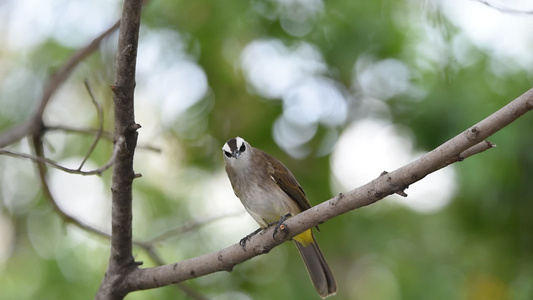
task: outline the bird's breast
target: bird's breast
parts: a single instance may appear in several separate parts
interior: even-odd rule
[[[275,183],[269,175],[265,172],[263,176],[249,172],[238,172],[229,177],[234,189],[245,208],[262,227],[266,227],[270,223],[278,221],[280,217],[288,213],[294,215],[300,212],[298,205]]]

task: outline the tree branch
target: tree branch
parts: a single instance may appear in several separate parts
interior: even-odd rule
[[[197,229],[207,224],[221,219],[230,217],[238,215],[244,213],[241,211],[235,211],[237,212],[226,213],[218,215],[211,216],[204,219],[197,220],[176,228],[169,230],[154,237],[143,243],[144,244],[153,245],[161,243],[171,238]]]
[[[389,195],[399,192],[428,175],[448,165],[452,162],[462,161],[466,156],[492,148],[493,144],[489,144],[483,140],[503,128],[533,108],[533,88],[504,107],[450,140],[413,162],[390,173],[386,173],[367,184],[344,194],[340,194],[333,198],[309,209],[285,221],[284,236],[277,234],[278,241],[273,238],[273,228],[269,228],[252,237],[246,244],[245,250],[238,243],[215,252],[175,263],[158,267],[143,269],[135,269],[133,274],[127,278],[130,287],[134,290],[155,288],[221,271],[231,271],[234,266],[260,254],[268,253],[271,249],[288,240],[294,236],[308,229],[316,226],[330,219],[355,209],[369,205]]]
[[[46,161],[44,157],[43,145],[41,140],[39,136],[35,135],[32,140],[32,146],[35,153],[38,170],[39,178],[41,182],[42,190],[45,197],[52,205],[55,211],[65,223],[69,223],[74,225],[79,228],[97,235],[99,236],[106,237],[107,235],[106,233],[96,228],[82,222],[66,213],[57,203],[50,190],[46,177],[47,170]]]
[[[96,99],[88,82],[89,81],[85,79],[84,84],[89,95],[95,107],[97,113],[98,125],[98,129],[93,142],[91,145],[84,158],[78,169],[79,170],[81,170],[83,166],[90,156],[96,147],[99,141],[102,136],[103,130],[103,113],[102,108],[100,104]]]
[[[4,149],[0,149],[0,154],[13,157],[24,158],[29,159],[39,164],[43,164],[44,163],[67,173],[74,174],[85,175],[100,175],[106,170],[111,167],[118,154],[118,152],[123,145],[125,139],[119,137],[114,149],[112,155],[106,163],[100,167],[96,169],[88,171],[83,171],[78,168],[76,169],[71,169],[63,166],[52,160],[48,159],[44,157],[43,151],[34,151],[38,154],[35,156]],[[39,143],[41,143],[40,136],[37,136],[39,140]],[[36,142],[34,139],[34,143]]]
[[[475,1],[497,10],[504,13],[515,14],[533,14],[533,11],[529,10],[521,10],[508,7],[506,7],[502,5],[495,4],[486,0],[473,0]]]
[[[99,129],[87,128],[82,128],[74,127],[66,125],[45,125],[44,131],[62,131],[70,133],[77,133],[82,134],[95,135],[99,133]],[[138,144],[136,149],[141,149],[151,151],[158,153],[162,153],[162,149],[153,145],[147,144]],[[107,140],[113,140],[113,135],[106,131],[102,131],[101,138]]]
[[[125,278],[133,271],[137,269],[132,253],[132,180],[137,177],[133,170],[133,159],[140,125],[135,123],[134,114],[134,97],[136,62],[141,13],[143,0],[125,0],[123,6],[120,27],[115,69],[115,82],[111,88],[114,93],[115,128],[114,132],[115,138],[122,137],[126,140],[125,147],[121,148],[114,164],[112,180],[112,225],[111,248],[108,267],[102,283],[96,295],[96,299],[121,299],[132,290]]]
[[[0,135],[0,149],[19,140],[25,136],[39,134],[42,132],[42,117],[45,109],[51,97],[58,88],[66,79],[73,69],[82,61],[98,48],[102,40],[116,30],[120,23],[118,22],[97,37],[86,46],[75,52],[61,67],[58,71],[51,76],[45,88],[38,107],[31,118],[22,123],[13,126]]]

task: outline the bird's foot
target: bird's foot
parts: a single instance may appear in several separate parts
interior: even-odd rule
[[[288,213],[284,215],[276,222],[274,222],[268,225],[270,226],[268,227],[276,225],[273,233],[273,238],[276,239],[276,236],[280,230],[282,231],[286,229],[286,226],[283,224],[285,220],[292,216],[292,214],[290,213]]]
[[[250,238],[260,232],[263,228],[258,228],[258,229],[242,238],[239,243],[243,250],[247,250],[245,248],[246,242],[250,240]]]

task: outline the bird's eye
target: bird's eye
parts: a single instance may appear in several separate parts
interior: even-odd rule
[[[245,145],[243,143],[239,149],[239,153],[240,151],[241,153],[245,151],[246,149]]]
[[[232,155],[230,152],[224,151],[225,156],[229,158],[233,156]]]

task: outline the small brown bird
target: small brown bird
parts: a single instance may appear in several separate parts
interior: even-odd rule
[[[278,160],[261,150],[253,147],[240,137],[236,137],[227,141],[222,148],[225,162],[225,169],[232,185],[234,192],[248,212],[263,229],[269,225],[276,222],[288,214],[293,216],[311,207],[305,193],[291,172]],[[310,228],[293,238],[301,256],[304,261],[313,284],[319,295],[324,298],[335,294],[337,289],[335,279],[318,246]]]

